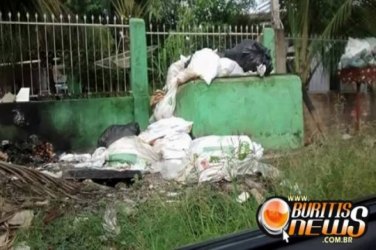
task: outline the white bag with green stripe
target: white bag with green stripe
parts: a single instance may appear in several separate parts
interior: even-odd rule
[[[107,152],[106,167],[126,169],[135,170],[148,171],[152,171],[151,166],[160,158],[150,145],[146,143],[136,136],[131,136],[127,137],[124,137],[118,140],[113,143],[108,147]]]

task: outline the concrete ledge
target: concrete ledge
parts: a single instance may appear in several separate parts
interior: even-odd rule
[[[303,108],[300,78],[294,75],[275,75],[263,78],[255,77],[242,77],[217,79],[209,86],[200,80],[192,81],[180,87],[177,96],[176,116],[193,121],[193,135],[197,137],[209,135],[231,135],[246,134],[256,141],[260,143],[267,149],[291,149],[301,147],[304,141]]]

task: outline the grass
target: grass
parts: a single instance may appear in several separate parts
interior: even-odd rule
[[[42,225],[43,212],[39,212],[31,229],[20,231],[17,236],[17,242],[25,241],[33,249],[100,249],[112,247],[116,249],[171,249],[187,244],[205,240],[225,234],[256,227],[256,213],[258,206],[253,198],[242,204],[236,203],[235,198],[240,193],[222,193],[208,184],[188,189],[175,202],[167,203],[164,198],[157,194],[145,202],[138,205],[133,213],[125,212],[121,203],[117,203],[118,224],[122,228],[118,236],[107,234],[102,227],[104,209],[93,212],[87,212],[73,211],[47,225]],[[339,135],[332,135],[330,139],[320,145],[313,145],[303,149],[297,154],[287,155],[277,160],[274,160],[272,164],[282,170],[282,177],[270,186],[269,195],[280,195],[285,196],[298,193],[285,185],[279,184],[284,180],[288,180],[290,184],[298,186],[302,194],[306,195],[311,199],[354,199],[376,194],[376,156],[375,152],[376,144],[372,147],[369,142],[372,138],[376,138],[374,130],[370,130],[349,140],[342,140]]]

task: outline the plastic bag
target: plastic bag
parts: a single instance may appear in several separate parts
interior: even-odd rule
[[[139,135],[140,131],[140,128],[138,123],[133,122],[125,125],[112,125],[107,128],[101,135],[98,140],[97,146],[100,147],[107,147],[114,142],[119,139],[126,136]]]
[[[228,58],[220,58],[219,64],[218,77],[233,76],[239,76],[244,75],[244,71],[243,70],[239,65],[238,63]]]
[[[229,58],[237,62],[244,72],[250,72],[248,71],[257,72],[261,76],[265,75],[266,76],[272,72],[273,68],[272,63],[272,59],[270,54],[270,50],[265,47],[260,43],[256,41],[248,39],[244,39],[241,43],[237,44],[234,48],[225,51],[225,57]]]
[[[178,83],[177,82],[177,75],[185,69],[185,64],[189,61],[190,57],[186,57],[182,55],[181,55],[179,60],[175,62],[169,66],[167,74],[167,78],[166,83],[163,89],[165,91],[167,91],[173,88],[177,87]]]
[[[187,157],[191,144],[192,140],[190,136],[186,133],[173,133],[168,135],[161,139],[156,140],[153,146],[155,152],[160,154],[161,155],[163,159],[181,159]]]
[[[139,135],[139,139],[140,138],[147,143],[151,143],[155,140],[166,136],[170,134],[177,133],[190,133],[190,132],[192,128],[193,122],[187,121],[181,118],[175,117],[170,117],[172,118],[162,119],[149,125],[147,129]]]
[[[107,148],[108,153],[106,167],[124,168],[132,170],[138,170],[145,171],[149,170],[154,163],[160,159],[160,158],[150,145],[144,142],[136,136],[132,136],[128,137],[124,137],[116,141]]]
[[[220,58],[214,50],[207,48],[203,49],[195,52],[192,56],[191,60],[186,69],[189,73],[190,78],[199,77],[205,81],[209,85],[212,81],[218,75],[219,63]],[[180,77],[180,82],[184,82],[183,81]]]
[[[172,117],[174,113],[176,105],[176,99],[177,87],[176,85],[174,86],[170,86],[170,87],[167,93],[163,98],[156,106],[153,112],[153,116],[154,120],[158,121],[159,120]]]
[[[194,164],[186,164],[186,167],[177,178],[178,181],[187,182],[215,182],[221,180],[231,181],[235,177],[251,174],[261,173],[271,177],[273,175],[269,173],[277,171],[272,167],[258,161],[263,156],[263,150],[262,146],[256,143],[252,142],[248,136],[209,136],[196,139],[191,143],[190,154],[190,161]]]

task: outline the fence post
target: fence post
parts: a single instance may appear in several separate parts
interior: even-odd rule
[[[149,118],[149,99],[148,86],[147,63],[147,50],[146,39],[145,24],[143,19],[133,18],[130,21],[130,52],[131,58],[130,62],[131,66],[131,83],[132,93],[134,100],[134,113],[135,121],[139,123],[141,129],[145,129],[147,127]]]
[[[272,59],[272,63],[274,71],[276,72],[276,63],[275,44],[275,33],[273,28],[264,28],[263,31],[262,40],[262,44],[269,49],[270,49],[270,51]]]

